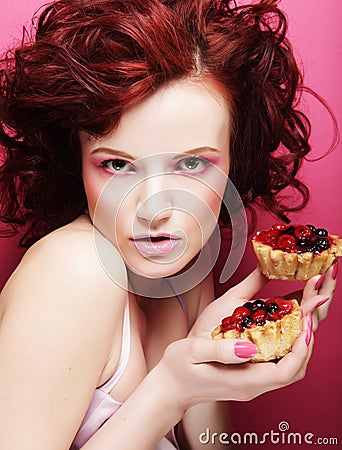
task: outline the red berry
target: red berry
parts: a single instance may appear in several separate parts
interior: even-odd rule
[[[264,325],[264,324],[267,319],[267,311],[263,309],[259,309],[252,315],[252,319],[255,324],[260,325]]]
[[[230,316],[223,319],[221,325],[221,329],[220,329],[222,333],[225,333],[226,331],[235,329],[235,324],[233,321],[231,316]]]
[[[297,238],[303,238],[307,239],[311,238],[312,234],[313,234],[311,229],[304,225],[296,225],[295,228],[294,233]]]
[[[288,225],[280,223],[279,223],[272,225],[272,229],[279,231],[283,231],[287,229]]]
[[[279,318],[283,317],[283,316],[288,314],[292,312],[293,306],[291,300],[288,300],[279,298],[274,301],[279,307],[279,309],[276,314],[278,315],[276,316],[280,316]]]
[[[266,245],[274,246],[276,243],[278,235],[278,232],[275,230],[270,230],[268,231],[262,231],[256,236],[256,240],[261,242]]]
[[[279,237],[277,241],[277,248],[284,251],[288,250],[292,250],[296,248],[296,238],[288,234],[284,234]]]
[[[226,318],[222,319],[222,325],[227,326],[231,324],[232,322],[232,316],[227,316],[229,317],[224,317]]]
[[[240,320],[245,317],[250,315],[251,312],[247,307],[241,306],[235,309],[232,316],[233,320]]]

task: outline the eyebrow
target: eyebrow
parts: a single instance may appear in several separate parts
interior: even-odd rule
[[[124,151],[107,147],[101,147],[95,149],[91,152],[89,153],[92,155],[100,153],[108,153],[112,155],[117,157],[121,157],[126,159],[135,160],[139,159],[128,153]],[[185,154],[194,155],[195,155],[204,151],[207,151],[215,153],[219,153],[221,152],[217,149],[213,147],[207,146],[201,146],[203,147],[199,147],[182,152],[168,152],[171,153],[177,153],[177,155]]]

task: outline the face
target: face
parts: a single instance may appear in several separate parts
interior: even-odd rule
[[[84,185],[87,197],[90,217],[96,227],[120,252],[128,268],[135,273],[148,278],[163,278],[179,272],[198,254],[215,229],[229,170],[229,139],[230,119],[229,106],[210,81],[185,80],[164,87],[125,113],[118,127],[106,136],[96,139],[84,133],[80,135],[82,151]]]

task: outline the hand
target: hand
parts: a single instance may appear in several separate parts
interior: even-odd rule
[[[208,305],[200,315],[196,321],[189,334],[189,336],[197,336],[208,337],[213,329],[221,322],[222,318],[231,314],[235,308],[250,300],[261,288],[267,284],[268,280],[262,273],[258,266],[254,271],[241,282],[229,290],[220,297]]]
[[[265,392],[285,386],[303,378],[312,350],[312,339],[309,316],[303,318],[303,330],[293,346],[292,351],[276,364],[271,362],[265,363],[248,363],[250,357],[239,357],[237,343],[246,342],[237,340],[213,340],[210,336],[210,332],[219,322],[223,316],[229,314],[229,309],[233,310],[238,305],[250,299],[267,281],[257,268],[244,280],[206,308],[195,324],[188,338],[174,342],[168,346],[160,363],[160,368],[163,372],[163,380],[168,385],[169,394],[174,396],[179,404],[186,409],[196,404],[208,401],[223,400],[232,400],[245,401],[250,400]]]
[[[318,327],[318,323],[327,317],[329,309],[336,287],[336,280],[338,263],[337,262],[324,274],[315,276],[306,282],[304,289],[287,295],[286,298],[296,298],[301,303],[301,307],[304,314],[312,313],[313,327],[314,332]]]

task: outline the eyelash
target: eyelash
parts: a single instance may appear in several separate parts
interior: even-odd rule
[[[132,164],[127,161],[123,159],[117,158],[113,159],[111,159],[102,161],[100,165],[102,167],[108,170],[112,173],[116,173],[125,172],[123,171],[111,169],[108,167],[109,163],[117,162],[119,161],[125,163],[125,167],[132,165]]]
[[[209,160],[199,156],[189,156],[182,159],[177,163],[176,168],[176,173],[200,173],[204,171],[206,167],[210,164]],[[123,159],[117,158],[113,159],[104,160],[99,165],[114,174],[125,173],[129,173],[133,170],[126,171],[128,170],[114,170],[113,167],[111,169],[108,167],[110,163],[119,162],[124,163],[123,169],[130,167],[133,169],[134,168],[133,164]],[[194,169],[185,168],[181,168],[181,165],[187,162],[191,161],[191,160],[195,161],[196,165]],[[199,169],[197,169],[199,163],[201,166]]]
[[[178,163],[176,167],[179,167],[183,162],[183,164],[187,161],[189,161],[194,160],[198,166],[198,164],[201,164],[202,167],[199,169],[197,169],[197,167],[193,170],[188,168],[183,170],[188,172],[199,173],[201,173],[210,163],[210,161],[202,157],[198,156],[191,156],[184,158]]]

